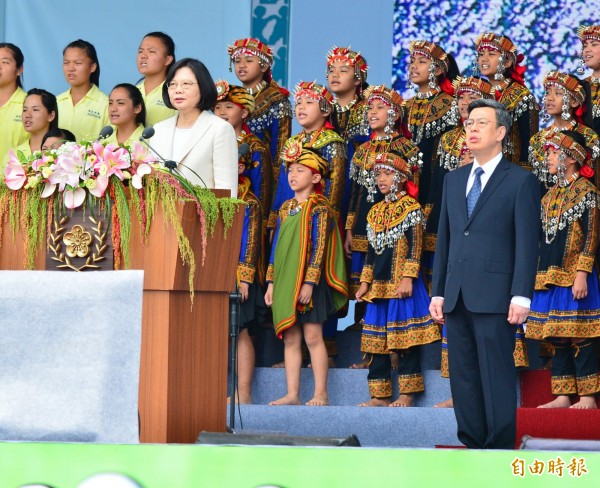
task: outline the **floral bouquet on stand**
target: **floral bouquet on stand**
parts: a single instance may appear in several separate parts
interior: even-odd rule
[[[99,209],[110,217],[112,243],[115,269],[120,269],[123,261],[125,267],[129,267],[129,241],[132,222],[131,215],[135,212],[143,237],[147,236],[157,204],[161,205],[166,218],[176,231],[181,258],[190,269],[190,290],[196,266],[195,257],[177,215],[177,204],[188,201],[194,202],[200,223],[202,243],[202,265],[205,257],[207,238],[212,234],[219,216],[223,217],[225,230],[230,227],[238,204],[243,202],[230,198],[217,198],[212,191],[192,184],[175,170],[167,170],[145,146],[136,142],[132,147],[97,141],[77,143],[67,142],[57,149],[36,152],[28,157],[21,152],[10,151],[9,158],[4,174],[4,184],[0,184],[0,232],[8,216],[13,233],[18,223],[25,229],[26,269],[32,269],[36,252],[40,248],[46,232],[50,235],[51,222],[81,207],[93,214]]]

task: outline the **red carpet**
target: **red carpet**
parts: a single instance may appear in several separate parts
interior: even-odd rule
[[[517,448],[524,435],[541,438],[598,440],[600,436],[600,410],[552,409],[537,409],[538,405],[551,401],[555,397],[551,394],[550,381],[550,370],[533,370],[521,372],[521,408],[517,408]]]
[[[521,407],[528,408],[535,408],[539,405],[552,401],[554,397],[551,392],[551,375],[549,370],[528,370],[520,372]]]

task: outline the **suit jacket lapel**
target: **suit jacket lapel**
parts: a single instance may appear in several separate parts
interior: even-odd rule
[[[491,195],[506,176],[506,172],[509,168],[509,163],[503,158],[495,169],[483,190],[468,221],[470,223]]]
[[[200,140],[206,132],[210,126],[210,118],[209,114],[205,111],[203,111],[198,118],[195,123],[193,127],[192,133],[183,152],[182,151],[181,162],[187,156],[192,149]]]

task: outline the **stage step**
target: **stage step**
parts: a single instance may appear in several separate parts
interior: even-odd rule
[[[456,423],[453,409],[423,408],[394,408],[384,407],[378,408],[339,406],[321,407],[289,406],[241,405],[236,410],[235,431],[241,433],[248,431],[271,431],[284,432],[290,436],[345,437],[355,433],[363,447],[432,448],[437,445],[461,446],[456,437]]]
[[[332,406],[354,406],[369,399],[369,393],[367,381],[368,370],[362,370],[334,368],[329,370],[328,385],[329,399]],[[266,405],[271,401],[285,395],[286,389],[285,368],[256,368],[254,377],[252,394],[254,404]],[[415,407],[429,407],[450,397],[450,385],[449,380],[440,377],[440,372],[436,370],[424,371],[425,393],[415,394]],[[306,402],[311,398],[314,391],[314,382],[312,370],[304,367],[301,372],[301,386],[300,397],[302,402]],[[398,396],[396,375],[394,373],[392,382],[395,396]]]

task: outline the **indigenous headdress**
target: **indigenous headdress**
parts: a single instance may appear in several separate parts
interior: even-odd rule
[[[251,112],[254,110],[254,98],[245,88],[238,86],[229,84],[226,80],[218,80],[215,84],[217,91],[217,102],[225,101],[229,101]]]
[[[283,157],[286,169],[293,163],[300,164],[309,168],[314,172],[319,174],[324,178],[328,178],[330,174],[329,165],[328,161],[312,150],[307,148],[303,148],[302,143],[298,140],[291,143],[284,152]]]
[[[582,43],[586,40],[591,39],[600,41],[600,25],[594,25],[590,26],[583,26],[579,27],[578,32],[578,36]]]
[[[403,115],[403,105],[404,101],[401,95],[394,90],[383,85],[371,86],[365,90],[364,97],[367,101],[374,99],[382,100],[386,105],[392,107],[401,118]]]
[[[387,112],[387,119],[385,129],[386,134],[392,134],[397,120],[401,120],[403,118],[404,110],[403,106],[404,100],[395,90],[388,88],[384,85],[375,86],[371,85],[365,91],[364,96],[368,104],[372,100],[380,100],[390,107]],[[365,123],[367,123],[368,115],[368,110],[364,111]],[[395,121],[396,115],[398,117]]]
[[[257,56],[262,62],[270,67],[273,67],[273,53],[271,48],[256,38],[245,38],[236,40],[232,45],[228,46],[228,52],[231,61],[241,55]]]
[[[415,41],[410,41],[409,48],[410,56],[419,55],[427,57],[437,64],[437,66],[441,68],[443,72],[447,72],[449,68],[447,53],[440,47],[434,43],[422,40]]]
[[[418,194],[418,188],[412,180],[412,173],[410,164],[404,158],[397,154],[390,152],[378,153],[374,156],[373,163],[373,171],[377,171],[379,169],[391,169],[396,171],[398,177],[394,176],[394,183],[390,189],[390,193],[389,198],[386,194],[386,199],[394,201],[396,198],[395,194],[398,190],[398,185],[400,181],[400,177],[406,178],[405,187],[406,192],[413,198],[417,198]],[[376,184],[374,179],[373,183]]]
[[[575,113],[579,121],[583,115],[583,106],[586,98],[585,91],[577,79],[567,74],[556,71],[551,71],[545,76],[543,84],[546,91],[551,85],[559,88],[564,89],[561,118],[565,120],[571,119],[570,104],[570,96],[577,103],[578,107]],[[543,119],[548,121],[549,117],[546,111],[546,93],[542,100],[542,111],[544,112]]]
[[[462,77],[458,76],[452,83],[455,94],[451,109],[453,123],[456,124],[461,120],[460,112],[458,106],[458,99],[461,94],[467,92],[472,93],[486,99],[494,99],[494,91],[492,85],[487,81],[481,78],[472,76],[468,77]]]
[[[453,95],[453,91],[451,83],[447,76],[450,68],[450,62],[448,54],[442,48],[436,44],[425,40],[418,40],[409,42],[409,50],[411,58],[418,54],[431,60],[432,62],[429,68],[429,86],[432,90],[438,87],[438,81],[435,72],[438,67],[442,69],[442,81],[439,87],[447,94]],[[408,81],[410,81],[410,76],[407,72],[408,77]]]
[[[589,155],[586,148],[578,143],[568,135],[561,132],[554,132],[547,137],[544,146],[545,149],[551,148],[562,151],[577,161],[580,166],[588,166]],[[582,173],[583,177],[587,175]]]
[[[229,71],[232,72],[232,62],[238,57],[242,55],[249,56],[256,56],[259,58],[261,66],[267,66],[268,68],[264,75],[264,80],[270,82],[272,79],[271,69],[273,65],[273,53],[271,48],[256,38],[246,38],[236,40],[232,45],[228,46],[228,53],[230,57],[229,66]]]
[[[412,174],[410,166],[406,160],[399,155],[389,152],[379,153],[375,154],[373,162],[373,169],[375,170],[385,168],[395,170],[408,179],[411,179]]]
[[[563,89],[580,105],[584,103],[585,99],[585,91],[576,78],[567,74],[556,71],[549,71],[544,80],[544,87],[546,90],[548,86],[556,86]]]
[[[487,81],[478,77],[468,76],[470,77],[458,77],[454,80],[453,85],[457,99],[463,92],[468,92],[476,94],[486,99],[494,99],[494,91],[492,85]]]
[[[578,32],[578,36],[582,44],[583,45],[586,40],[593,40],[600,41],[600,25],[593,25],[591,26],[583,26],[579,27]],[[577,74],[582,75],[584,74],[586,65],[583,57],[583,53],[582,51],[580,61],[580,66],[576,69]]]
[[[504,60],[509,59],[512,63],[510,70],[510,77],[519,84],[524,85],[523,75],[525,71],[525,66],[518,66],[524,60],[524,55],[517,53],[516,45],[507,37],[494,34],[494,33],[481,33],[475,40],[476,49],[477,53],[484,49],[492,49],[501,53],[498,66],[498,70],[495,76],[496,79],[501,79],[504,71]]]
[[[333,108],[334,98],[331,92],[324,86],[315,82],[306,82],[302,81],[297,84],[293,95],[295,101],[302,96],[307,96],[319,102],[319,106],[322,112],[331,112]]]
[[[367,78],[368,65],[360,52],[353,51],[348,47],[334,47],[327,53],[327,67],[328,67],[337,62],[342,62],[354,68],[355,73],[355,77],[363,83],[366,82]]]

